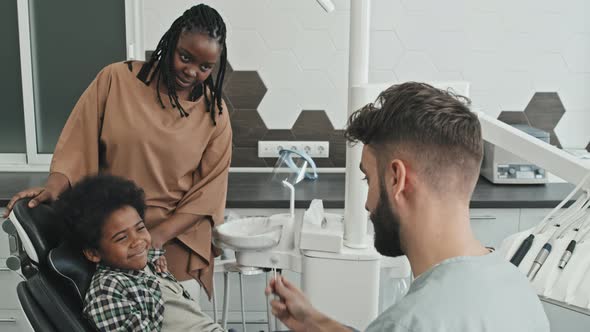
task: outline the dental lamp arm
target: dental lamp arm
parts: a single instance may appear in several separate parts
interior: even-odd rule
[[[521,157],[530,162],[535,164],[556,175],[570,183],[575,184],[581,183],[590,172],[590,167],[584,164],[570,154],[544,142],[481,112],[476,112],[481,123],[483,139],[503,149]],[[582,189],[590,189],[590,184],[585,183]]]

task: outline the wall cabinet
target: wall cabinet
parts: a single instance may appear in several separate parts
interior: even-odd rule
[[[519,219],[520,213],[519,209],[470,209],[470,218],[472,230],[479,241],[484,245],[489,247],[498,248],[504,239],[511,234],[518,232],[519,228]]]
[[[553,209],[520,209],[521,215],[520,214],[519,230],[523,231],[529,229],[538,225]]]

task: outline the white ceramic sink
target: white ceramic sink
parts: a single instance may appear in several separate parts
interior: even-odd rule
[[[214,228],[213,233],[215,243],[220,247],[224,247],[238,251],[242,251],[249,250],[253,251],[269,249],[275,247],[280,241],[282,225],[271,225],[269,217],[247,217],[238,219],[225,223]]]

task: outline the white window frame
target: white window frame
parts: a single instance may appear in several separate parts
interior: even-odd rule
[[[38,153],[35,106],[35,95],[33,81],[31,38],[29,0],[16,0],[17,4],[19,47],[21,74],[23,111],[25,132],[26,153],[0,153],[0,172],[47,172],[52,158],[52,154]],[[127,59],[134,59],[143,60],[145,56],[145,50],[143,46],[143,0],[125,0],[125,16],[126,48]]]

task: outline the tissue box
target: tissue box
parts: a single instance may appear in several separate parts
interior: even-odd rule
[[[312,250],[337,253],[341,251],[343,243],[343,234],[344,229],[342,216],[337,214],[325,213],[326,222],[325,227],[307,222],[304,220],[301,231],[300,238],[300,250]]]

